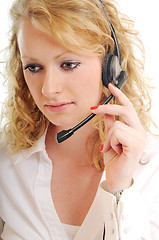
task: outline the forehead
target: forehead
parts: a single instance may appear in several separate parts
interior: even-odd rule
[[[78,33],[74,32],[68,32],[64,31],[64,33],[60,28],[56,33],[56,29],[49,30],[35,20],[33,20],[34,24],[33,26],[32,21],[30,18],[23,18],[20,22],[17,35],[19,48],[23,46],[23,50],[27,45],[27,50],[34,47],[35,49],[39,47],[39,42],[44,42],[48,44],[52,44],[52,43],[58,47],[61,47],[67,49],[67,51],[70,51],[75,53],[84,55],[88,56],[93,55],[98,55],[100,58],[103,53],[103,49],[99,54],[98,52],[98,48],[96,48],[97,45],[90,44],[89,40],[85,37],[80,35],[78,31]]]
[[[30,19],[23,19],[20,23],[18,29],[18,31],[17,35],[18,43],[22,45],[25,43],[33,43],[35,46],[36,48],[36,44],[41,41],[45,41],[51,44],[53,41],[54,40],[55,42],[55,38],[52,36],[40,30],[34,26],[33,25]]]
[[[20,24],[18,29],[17,38],[20,51],[21,54],[23,55],[35,53],[35,52],[39,54],[44,48],[49,55],[50,48],[52,49],[56,48],[57,49],[61,49],[61,51],[69,51],[52,35],[50,35],[34,27],[30,19],[23,19]]]

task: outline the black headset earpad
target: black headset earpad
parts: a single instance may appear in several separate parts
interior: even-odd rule
[[[113,53],[107,53],[105,57],[103,62],[102,75],[102,81],[104,86],[108,88],[108,85],[109,83],[114,81],[118,76],[122,70],[120,65],[118,57]]]

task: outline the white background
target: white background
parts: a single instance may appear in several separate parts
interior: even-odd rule
[[[158,5],[158,0],[151,0],[151,2],[146,0],[118,0],[119,9],[130,17],[135,23],[135,27],[140,33],[141,38],[144,44],[146,51],[146,56],[145,71],[145,75],[153,79],[153,84],[156,88],[152,91],[152,115],[159,128],[159,75],[158,68],[159,70],[158,64],[159,48],[158,43],[159,45],[159,30],[158,26],[159,22]],[[7,46],[7,38],[8,24],[9,26],[8,19],[8,9],[13,0],[1,0],[0,15],[0,51]],[[5,93],[4,95],[5,90],[2,85],[3,81],[3,78],[0,74],[0,102],[4,99]],[[4,61],[2,52],[0,54],[0,62]],[[3,68],[4,64],[0,63],[0,72]],[[1,109],[1,103],[0,106]]]

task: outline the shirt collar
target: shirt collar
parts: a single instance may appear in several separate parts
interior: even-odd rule
[[[46,132],[45,130],[45,133],[37,140],[33,146],[27,149],[23,149],[21,150],[16,154],[12,156],[11,155],[12,160],[15,165],[20,163],[27,159],[32,155],[38,152],[44,152],[45,150],[45,139],[47,130]]]

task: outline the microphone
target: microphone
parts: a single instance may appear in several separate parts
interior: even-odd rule
[[[88,122],[95,116],[97,115],[93,113],[91,114],[81,122],[74,127],[70,129],[66,130],[63,130],[56,135],[56,139],[58,143],[60,143],[64,141],[73,135],[74,133],[75,132],[83,126]],[[128,76],[126,72],[125,71],[121,71],[119,75],[116,79],[112,81],[113,84],[120,89],[122,88],[127,80]],[[101,104],[103,105],[108,104],[112,98],[114,98],[113,94],[112,94]]]

